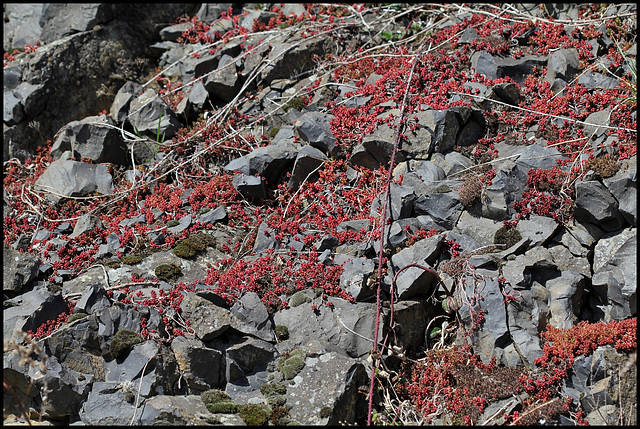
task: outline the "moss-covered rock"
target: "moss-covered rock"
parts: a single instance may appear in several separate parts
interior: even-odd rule
[[[207,246],[215,246],[216,242],[214,237],[209,234],[202,232],[196,234],[180,241],[173,250],[173,253],[177,256],[185,259],[189,259],[196,255],[197,252],[205,250]]]
[[[514,245],[522,239],[520,232],[514,227],[503,226],[497,230],[494,236],[494,244],[501,244],[505,245],[504,249],[507,249]]]
[[[274,330],[278,341],[284,341],[288,339],[289,337],[289,332],[287,326],[283,325],[276,325]]]
[[[282,383],[269,383],[264,385],[260,387],[260,392],[266,397],[276,395],[285,395],[287,390],[286,385]]]
[[[239,415],[245,422],[249,426],[259,426],[267,424],[270,416],[270,411],[268,407],[264,405],[260,404],[248,404],[240,407]]]
[[[328,406],[324,406],[319,412],[319,417],[322,418],[326,418],[330,416],[332,412],[332,408]]]
[[[201,398],[208,410],[212,413],[236,413],[239,409],[239,405],[230,399],[232,398],[224,391],[217,389],[211,389],[201,393]]]
[[[201,400],[205,403],[215,403],[225,401],[227,401],[231,399],[229,395],[225,392],[221,390],[217,389],[211,389],[206,391],[201,394]]]
[[[206,403],[205,405],[210,412],[215,414],[216,413],[236,413],[239,411],[240,407],[238,404],[232,401],[220,401],[222,402],[210,403]]]
[[[88,314],[84,312],[78,312],[69,316],[66,322],[68,325],[76,320],[78,320],[84,318],[88,316]]]
[[[177,256],[184,259],[189,259],[193,257],[197,253],[195,249],[188,244],[188,243],[181,242],[173,248],[173,253]]]
[[[312,301],[310,297],[305,293],[303,291],[299,291],[294,294],[293,294],[289,300],[289,307],[293,308],[298,306],[304,303]]]
[[[172,264],[161,264],[155,268],[155,273],[156,277],[160,280],[168,281],[177,277],[182,274],[181,268],[175,264],[171,263]]]
[[[125,256],[121,258],[122,263],[129,265],[135,265],[141,262],[142,260],[143,259],[139,256],[133,255],[129,255],[131,256]]]
[[[283,379],[288,380],[292,379],[303,369],[305,364],[306,354],[302,349],[296,349],[290,353],[289,356],[285,356],[279,361],[277,365],[280,369]]]
[[[267,399],[267,403],[271,408],[284,406],[286,404],[287,400],[287,399],[286,395],[281,395],[275,394],[277,395],[270,395]]]
[[[110,346],[110,354],[115,358],[123,356],[130,350],[133,345],[144,342],[144,338],[140,335],[130,330],[120,330],[116,332]]]
[[[166,224],[167,227],[174,227],[178,225],[179,225],[179,221],[174,219],[169,221]]]

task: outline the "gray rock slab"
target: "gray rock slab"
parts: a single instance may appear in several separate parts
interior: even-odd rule
[[[314,54],[322,58],[328,48],[328,43],[329,39],[324,37],[310,37],[305,40],[294,40],[285,42],[281,42],[274,40],[271,44],[272,48],[267,57],[268,66],[262,70],[260,76],[262,80],[268,83],[281,78],[288,79],[311,68],[315,65],[314,58]]]
[[[142,85],[132,81],[128,81],[118,90],[110,109],[111,116],[119,125],[126,120],[131,102],[134,99],[144,90]]]
[[[75,238],[79,236],[96,228],[102,229],[103,227],[102,221],[99,217],[91,215],[82,215],[76,222],[72,234],[69,235],[69,238]]]
[[[532,215],[527,219],[523,219],[518,222],[517,229],[523,238],[530,238],[530,242],[529,247],[532,248],[536,246],[541,246],[547,244],[550,239],[554,236],[560,227],[558,223],[551,218],[543,216]]]
[[[69,123],[58,132],[57,137],[51,149],[51,154],[54,159],[60,158],[64,152],[69,151],[77,152],[81,157],[90,159],[97,163],[107,162],[119,165],[127,165],[130,161],[125,143],[119,131],[115,127],[115,122],[108,116],[103,115],[99,116],[91,116],[78,121],[73,121]]]
[[[193,426],[208,425],[211,415],[199,395],[176,396],[162,395],[158,395],[146,400],[141,414],[139,420],[139,424],[147,426],[156,425],[180,425]]]
[[[47,198],[52,201],[56,202],[65,197],[86,196],[94,192],[104,195],[109,195],[113,193],[112,177],[106,166],[89,164],[70,160],[57,160],[52,162],[45,172],[39,177],[35,184],[35,189],[46,193]]]
[[[631,226],[637,226],[637,156],[633,156],[628,163],[627,168],[622,169],[612,177],[603,180],[604,184],[618,202],[618,209]]]
[[[463,207],[459,200],[449,193],[431,193],[433,194],[422,195],[416,199],[413,205],[415,214],[418,215],[429,215],[435,222],[446,230],[451,230],[457,223],[463,210]]]
[[[171,108],[153,89],[149,88],[142,94],[134,98],[130,103],[129,114],[128,119],[132,126],[140,133],[152,139],[168,139],[174,136],[176,131],[181,127],[181,123]]]
[[[88,395],[87,400],[83,403],[79,413],[81,421],[86,425],[129,425],[134,415],[136,408],[126,400],[124,393],[114,383],[104,382],[95,382],[91,391]],[[139,409],[136,414],[140,415]]]
[[[453,230],[455,232],[466,235],[472,238],[481,246],[489,245],[494,243],[495,232],[503,226],[502,222],[478,216],[473,214],[468,211],[463,211],[459,218],[457,223]]]
[[[375,327],[375,303],[351,303],[340,298],[330,297],[334,308],[326,307],[320,297],[316,297],[310,302],[303,303],[295,307],[279,311],[273,315],[274,324],[287,326],[291,337],[281,344],[291,348],[304,347],[307,352],[323,353],[328,352],[336,352],[345,356],[357,358],[364,356],[372,350]],[[316,305],[319,311],[315,312],[311,309],[311,305]],[[311,338],[318,341],[309,342]]]
[[[235,63],[235,59],[225,53],[220,59],[216,71],[208,76],[205,81],[204,87],[211,97],[227,102],[232,101],[237,95],[240,88],[240,84]]]
[[[81,310],[88,314],[92,314],[94,311],[109,307],[111,303],[103,286],[99,283],[95,283],[86,288],[76,303],[74,309],[74,313]]]
[[[613,236],[607,236],[599,241],[594,252],[594,273],[592,279],[593,287],[599,295],[606,297],[611,308],[608,318],[619,320],[633,316],[637,311],[637,272],[636,268],[637,252],[637,237],[635,229],[627,229]]]
[[[339,148],[336,143],[335,137],[331,131],[330,124],[333,115],[315,111],[309,111],[300,116],[294,123],[294,128],[301,138],[312,146],[318,149],[327,155],[336,156],[338,152]]]
[[[7,4],[4,11],[5,15],[9,20],[4,23],[3,34],[3,47],[6,52],[10,52],[16,48],[23,48],[27,44],[34,45],[36,41],[41,40],[42,27],[40,23],[45,8],[43,4],[31,4],[17,3],[15,4]]]
[[[38,287],[15,298],[5,301],[5,307],[3,311],[4,322],[3,325],[3,334],[5,339],[13,338],[17,339],[22,337],[16,335],[15,330],[22,331],[31,331],[36,332],[38,328],[44,323],[50,320],[54,320],[61,314],[66,311],[66,305],[65,301],[60,294],[51,295],[44,287]]]
[[[291,418],[304,425],[331,425],[356,423],[356,405],[359,399],[358,386],[366,382],[367,376],[364,365],[355,359],[346,357],[339,354],[330,352],[321,355],[316,358],[307,358],[305,366],[294,379],[294,384],[287,387],[287,404],[292,406],[290,412]],[[330,412],[328,416],[322,418],[320,411],[325,407],[330,407]]]
[[[276,353],[276,349],[272,343],[255,338],[246,338],[240,342],[225,348],[225,354],[227,362],[226,367],[226,378],[228,382],[232,382],[237,385],[247,384],[251,385],[253,380],[254,388],[259,388],[259,386],[255,386],[257,380],[256,375],[261,378],[259,373],[264,373],[267,368],[268,363],[272,361]],[[236,371],[234,371],[229,367],[235,367]]]
[[[205,223],[210,223],[214,224],[218,222],[224,221],[227,217],[226,206],[220,205],[214,209],[208,211],[208,212],[204,213],[199,216],[198,220]]]
[[[348,260],[343,266],[344,270],[340,277],[340,287],[356,299],[356,301],[366,301],[374,297],[375,292],[368,284],[368,280],[374,272],[375,266],[373,260],[363,257]]]
[[[318,176],[317,171],[328,159],[325,154],[315,147],[308,145],[304,145],[298,153],[296,158],[288,185],[291,189],[298,189],[299,186],[306,181],[309,182],[314,181]],[[275,136],[277,138],[279,134]]]
[[[549,307],[551,314],[551,318],[549,324],[557,328],[568,329],[574,326],[574,321],[577,321],[582,305],[582,301],[584,293],[585,277],[577,273],[570,271],[562,271],[560,277],[548,280],[545,285],[549,292]]]
[[[230,161],[224,168],[227,172],[233,172],[237,170],[246,175],[260,175],[264,177],[268,183],[276,184],[284,172],[288,169],[292,167],[297,157],[299,147],[286,140],[270,145],[256,148],[248,154]]]
[[[171,343],[171,347],[176,359],[179,371],[183,376],[187,385],[191,392],[196,393],[200,393],[209,389],[223,387],[226,380],[224,376],[225,372],[223,355],[221,351],[207,347],[204,343],[197,338],[182,336],[178,336]]]
[[[418,264],[432,269],[440,250],[444,237],[442,234],[436,236],[423,239],[393,255],[391,259],[392,265],[389,275],[389,284],[395,275],[396,277],[396,282],[395,286],[399,301],[420,296],[425,297],[429,296],[433,290],[433,283],[436,277],[432,272],[416,267],[410,267],[396,274],[405,267],[411,264]]]
[[[239,173],[238,173],[233,176],[232,183],[233,187],[241,194],[245,197],[254,201],[260,201],[266,199],[267,193],[264,181],[261,177]]]
[[[40,264],[39,259],[28,253],[19,252],[10,247],[4,245],[3,252],[3,289],[9,291],[20,293],[29,283],[37,278]]]
[[[230,311],[236,317],[240,323],[238,327],[243,333],[252,335],[265,341],[275,341],[274,327],[268,313],[267,308],[256,292],[247,292],[231,307]]]
[[[601,182],[594,180],[589,181],[577,181],[575,185],[576,197],[574,212],[574,218],[592,223],[606,231],[615,231],[620,229],[624,224],[624,218],[617,208],[618,204],[607,188]]]
[[[552,84],[556,78],[560,78],[568,82],[574,79],[579,70],[579,61],[577,49],[573,48],[568,49],[559,49],[549,54],[547,65],[547,73],[544,80]]]

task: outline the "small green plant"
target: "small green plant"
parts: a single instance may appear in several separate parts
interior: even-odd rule
[[[283,108],[285,112],[289,111],[291,108],[295,108],[296,110],[301,111],[305,107],[305,103],[301,97],[293,97],[285,104]]]
[[[385,40],[389,42],[397,41],[401,40],[404,36],[406,32],[401,32],[397,31],[395,32],[389,31],[385,31],[380,34],[381,37]]]
[[[184,259],[189,259],[193,257],[197,253],[195,249],[187,244],[188,243],[180,243],[172,250],[175,255]]]
[[[165,140],[166,132],[163,132],[161,137],[160,135],[161,125],[161,118],[162,120],[161,116],[158,121],[158,124],[156,136],[156,142],[161,143],[163,143]]]
[[[212,235],[200,232],[197,234],[189,237],[180,241],[173,250],[173,253],[177,256],[185,259],[189,259],[196,255],[196,253],[203,250],[208,246],[215,246],[216,242]]]
[[[158,152],[158,144],[149,145],[146,139],[135,126],[134,128],[136,134],[141,140],[142,142],[147,148],[154,157]],[[162,117],[158,117],[158,124],[155,143],[161,144],[165,142],[166,132],[164,132],[160,136],[161,127],[161,123]]]

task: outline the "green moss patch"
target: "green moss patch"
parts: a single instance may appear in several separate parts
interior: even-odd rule
[[[328,406],[325,406],[320,410],[319,415],[320,418],[327,418],[331,415],[332,411],[332,408]]]
[[[84,318],[88,316],[88,314],[83,312],[77,312],[79,313],[75,313],[69,316],[66,322],[68,324],[72,323],[73,321],[78,320]]]
[[[305,103],[301,97],[294,97],[288,101],[284,106],[283,109],[286,111],[290,110],[291,108],[295,108],[296,110],[301,111],[305,107]]]
[[[156,277],[160,280],[168,281],[174,279],[182,274],[181,268],[175,264],[171,263],[172,264],[162,264],[156,267],[155,272]]]
[[[290,297],[289,301],[289,305],[291,308],[296,307],[302,304],[307,302],[311,302],[311,298],[305,293],[302,291],[298,291]]]
[[[287,340],[289,337],[289,332],[287,326],[283,325],[276,325],[274,330],[277,338],[279,342]]]
[[[140,335],[130,330],[120,330],[116,332],[116,333],[110,345],[110,353],[115,359],[124,355],[130,350],[133,345],[144,342],[144,338]]]
[[[217,389],[211,389],[201,393],[201,399],[205,404],[208,410],[212,413],[236,413],[239,409],[239,405],[231,400],[231,397],[224,391]]]
[[[208,410],[212,413],[230,413],[234,414],[237,413],[240,407],[238,404],[232,401],[221,401],[223,402],[211,403],[207,403],[205,404]]]
[[[522,238],[520,232],[514,227],[503,226],[497,230],[494,236],[494,244],[504,244],[506,249],[507,249],[519,242]]]
[[[303,369],[305,364],[306,354],[302,349],[296,349],[290,353],[289,356],[285,356],[278,361],[277,367],[279,368],[282,375],[283,379],[288,380],[292,379]]]
[[[260,387],[260,392],[266,397],[274,395],[282,395],[286,394],[287,388],[283,383],[274,383],[270,384],[266,384]]]
[[[248,426],[259,426],[267,424],[270,416],[270,411],[267,406],[259,404],[247,404],[240,407],[239,416],[243,419]]]
[[[121,258],[122,263],[129,265],[135,265],[141,262],[142,258],[138,256],[132,255],[128,256],[125,256]]]
[[[173,252],[177,256],[186,259],[193,258],[197,252],[205,250],[207,246],[215,246],[216,242],[212,236],[203,232],[199,232],[199,233],[182,240],[174,247]]]

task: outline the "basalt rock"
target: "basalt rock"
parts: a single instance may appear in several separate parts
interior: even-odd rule
[[[113,192],[112,177],[106,166],[89,164],[82,162],[61,159],[54,161],[40,177],[36,182],[35,189],[44,192],[47,198],[52,201],[57,202],[65,197],[83,197],[95,192],[104,195],[108,195]]]
[[[470,27],[428,54],[444,64],[443,73],[462,72],[469,78],[462,93],[450,94],[456,75],[437,94],[409,92],[407,122],[396,155],[382,238],[377,236],[386,180],[365,171],[390,163],[405,76],[392,77],[383,67],[401,57],[371,57],[371,68],[350,68],[339,82],[326,67],[349,52],[363,52],[382,42],[410,47],[417,27],[384,21],[368,11],[336,6],[335,29],[328,33],[303,16],[318,6],[287,4],[270,9],[246,4],[133,5],[5,5],[5,51],[42,41],[36,52],[20,53],[4,67],[4,159],[6,163],[8,185],[3,195],[7,237],[4,258],[4,336],[22,342],[24,330],[34,332],[47,358],[45,375],[12,352],[4,353],[4,378],[28,409],[41,410],[44,383],[49,389],[43,418],[61,424],[254,424],[363,424],[367,417],[366,397],[376,325],[376,288],[380,285],[379,341],[392,334],[379,374],[436,347],[446,346],[457,319],[471,335],[467,338],[483,362],[527,369],[542,353],[541,333],[549,326],[566,328],[584,321],[624,320],[637,316],[636,159],[618,145],[625,134],[608,131],[626,121],[625,105],[584,114],[585,125],[554,117],[516,129],[506,128],[495,112],[508,118],[530,97],[532,68],[548,69],[543,84],[561,98],[572,84],[583,85],[595,99],[627,78],[636,48],[632,44],[613,77],[602,68],[579,72],[576,47],[551,50],[545,55],[475,52],[462,62],[448,54],[459,44],[475,47],[487,42],[500,53],[503,46],[519,44],[526,52],[547,28],[534,19],[556,18],[569,39],[577,33],[566,23],[580,19],[577,5],[516,5],[514,10],[532,17],[534,25],[519,33],[508,29],[483,36]],[[611,347],[599,347],[591,356],[577,356],[561,392],[587,411],[589,422],[619,423],[618,409],[628,410],[635,402],[635,367]],[[586,175],[563,188],[576,194],[575,216],[562,223],[533,214],[520,218],[513,204],[536,185],[528,181],[531,170],[569,169],[582,160]],[[15,171],[34,171],[35,148],[49,139],[54,141],[52,164],[22,196],[12,178]],[[237,289],[220,276],[231,260],[255,269],[272,257],[271,276],[238,278],[256,290]],[[569,164],[569,149],[556,143],[570,127],[582,128],[594,151]],[[501,416],[527,405],[524,394],[488,403],[478,423],[505,423]],[[74,198],[114,194],[130,197],[129,211],[99,203],[73,215]],[[588,68],[617,46],[603,23],[585,49],[597,57],[585,59]],[[224,115],[224,128],[185,129],[188,146],[169,139],[177,129],[212,120],[211,108]],[[177,15],[196,16],[210,29],[198,33],[199,44],[177,42],[198,22],[175,22]],[[490,183],[482,182],[474,206],[462,188],[470,175],[489,177],[488,169],[496,170]],[[48,197],[67,219],[34,225],[45,202]],[[633,26],[634,5],[609,5],[602,11],[604,18],[623,16]],[[341,211],[340,202],[355,198],[362,207],[359,215]],[[305,276],[324,271],[339,278],[338,286]],[[253,32],[281,14],[291,18],[263,33]],[[358,131],[350,136],[335,125],[356,118]],[[444,26],[463,24],[467,12],[454,10]],[[83,251],[95,258],[88,264],[66,264]],[[18,404],[8,395],[3,411],[20,416]],[[618,149],[621,158],[606,171],[598,167]],[[199,174],[211,175],[211,189],[198,189]],[[376,267],[381,255],[389,271],[378,280]],[[313,188],[335,178],[336,192]],[[316,219],[317,207],[340,218]],[[564,414],[548,424],[574,423]],[[299,270],[300,281],[290,282],[291,269]],[[252,151],[233,146],[244,138]],[[235,123],[236,112],[252,124]],[[247,28],[245,36],[234,31],[237,24]],[[373,181],[359,189],[359,178]],[[145,142],[130,140],[139,131]],[[382,120],[374,127],[366,115]],[[416,83],[431,77],[414,74]],[[392,97],[380,102],[381,90]],[[97,114],[110,108],[111,118]],[[251,213],[261,207],[257,223]]]

